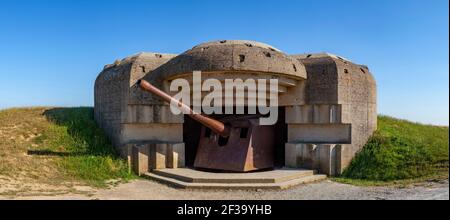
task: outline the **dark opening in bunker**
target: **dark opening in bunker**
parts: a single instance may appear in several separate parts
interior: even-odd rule
[[[249,131],[248,128],[241,128],[240,131],[240,138],[247,138],[248,132]]]
[[[219,136],[218,143],[218,145],[222,147],[227,145],[229,138],[227,137]]]
[[[207,137],[211,138],[213,135],[211,129],[206,129],[203,135],[201,133],[202,125],[198,122],[194,120],[187,115],[184,116],[183,133],[183,138],[185,145],[185,157],[186,167],[193,168],[201,135]],[[284,166],[285,162],[285,144],[287,141],[287,125],[285,122],[285,107],[279,107],[278,114],[278,120],[276,124],[271,126],[275,127],[274,128],[274,135],[275,139],[273,156],[274,160],[274,168],[279,168]],[[240,138],[245,139],[250,133],[248,128],[241,128],[239,134]],[[209,115],[214,118],[218,119],[230,116],[228,115]],[[218,141],[220,141],[222,145],[226,145],[224,138],[219,138]]]

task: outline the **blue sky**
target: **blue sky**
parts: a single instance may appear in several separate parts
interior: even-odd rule
[[[19,106],[93,106],[93,82],[105,64],[141,51],[169,53],[180,53],[201,42],[222,39],[247,39],[268,43],[290,54],[320,52],[330,52],[340,55],[360,64],[367,64],[377,79],[378,87],[378,105],[379,113],[425,123],[448,125],[449,118],[449,22],[448,0],[343,0],[239,1],[151,1],[61,0],[57,1],[41,0],[32,1],[16,0],[2,0],[0,6],[0,108]]]

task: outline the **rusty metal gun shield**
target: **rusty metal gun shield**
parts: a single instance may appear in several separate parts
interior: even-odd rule
[[[237,118],[228,122],[231,125],[230,134],[227,138],[214,133],[209,129],[203,126],[202,130],[196,157],[194,167],[199,168],[238,172],[245,172],[268,168],[272,168],[274,165],[273,151],[274,153],[274,130],[273,126],[261,126],[258,119],[247,119],[241,120]]]

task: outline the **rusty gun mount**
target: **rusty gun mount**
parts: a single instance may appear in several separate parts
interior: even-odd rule
[[[245,172],[263,169],[273,168],[274,164],[274,148],[275,132],[273,126],[265,126],[259,124],[259,115],[253,115],[248,116],[240,115],[234,115],[223,118],[220,121],[193,111],[190,107],[172,97],[141,78],[137,83],[142,89],[151,93],[159,97],[169,103],[174,102],[182,112],[203,125],[195,158],[194,167],[205,169],[219,170],[237,172]]]
[[[217,134],[224,137],[228,137],[230,133],[230,128],[223,123],[219,121],[201,114],[193,111],[191,108],[180,101],[175,99],[166,93],[157,88],[151,84],[147,81],[141,79],[137,83],[142,89],[151,93],[159,97],[168,103],[175,102],[180,110],[183,112],[188,113],[189,116],[200,123],[204,126],[210,129]]]

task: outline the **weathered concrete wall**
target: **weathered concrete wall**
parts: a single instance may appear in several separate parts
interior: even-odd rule
[[[105,66],[104,70],[100,73],[95,82],[94,95],[94,115],[97,123],[105,132],[115,146],[121,146],[121,126],[122,116],[126,108],[128,98],[129,82],[132,63],[128,62],[124,62],[116,61],[115,64]],[[125,154],[123,149],[118,149],[123,156]]]
[[[354,156],[364,145],[376,129],[377,125],[376,94],[376,82],[366,66],[355,64],[341,57],[329,54],[293,55],[306,66],[308,77],[305,88],[306,105],[286,108],[286,122],[296,129],[290,133],[301,132],[305,135],[291,135],[298,138],[289,142],[286,147],[286,151],[290,158],[286,163],[293,167],[298,161],[291,158],[297,155],[300,161],[314,160],[313,153],[305,153],[307,148],[312,152],[322,152],[322,155],[330,149],[328,158],[335,158],[331,162],[336,170],[330,173],[339,174],[347,167]],[[326,145],[326,150],[322,150],[323,146],[319,143],[327,143],[336,145]],[[342,140],[350,134],[348,143]],[[316,164],[324,162],[316,158]],[[303,136],[312,132],[307,138]]]
[[[130,141],[125,131],[125,124],[129,123],[130,115],[136,114],[129,106],[134,103],[138,103],[140,91],[136,91],[135,85],[137,80],[175,56],[176,55],[148,53],[141,53],[136,55],[119,60],[112,64],[106,65],[104,69],[99,75],[96,80],[94,90],[94,105],[95,119],[98,124],[105,132],[111,140],[114,146],[116,146],[121,155],[125,157],[128,153],[125,145]],[[143,114],[149,122],[154,121],[153,118],[146,115],[147,113],[143,111],[139,116]],[[154,108],[152,105],[147,108]],[[154,112],[159,113],[159,111]]]

